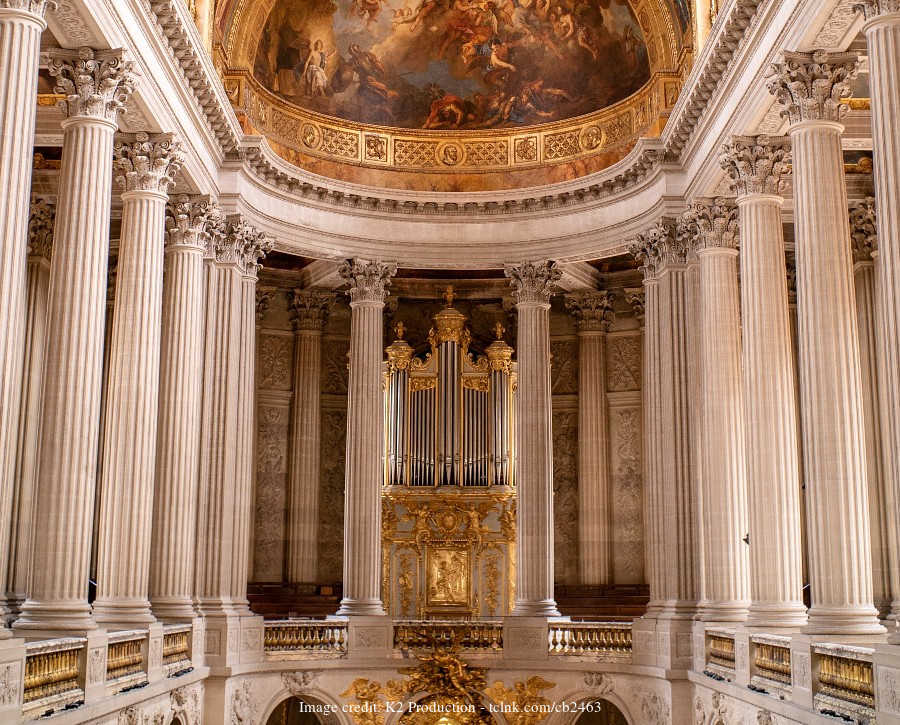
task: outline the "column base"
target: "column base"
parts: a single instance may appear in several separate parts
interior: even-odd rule
[[[541,600],[517,600],[511,614],[514,617],[557,617],[561,616],[556,603],[553,598]]]
[[[151,610],[156,619],[168,623],[181,623],[193,621],[197,616],[197,612],[190,598],[173,598],[167,598],[151,599]]]
[[[700,607],[699,620],[709,623],[738,624],[745,622],[748,618],[749,602],[719,602],[707,601],[702,603]]]
[[[97,599],[93,605],[93,619],[100,625],[109,630],[137,628],[142,628],[157,621],[150,610],[150,602],[146,599],[134,598],[130,599],[105,597]]]
[[[754,633],[767,632],[774,630],[782,630],[799,631],[807,625],[808,617],[805,605],[801,602],[780,604],[752,604],[745,625],[746,630]]]
[[[804,634],[819,635],[873,635],[886,634],[887,630],[878,619],[878,613],[874,607],[856,608],[827,608],[814,605],[810,608],[808,623],[802,630]]]
[[[380,599],[363,599],[343,598],[337,612],[337,616],[350,616],[387,617],[386,612]]]
[[[35,633],[42,633],[42,636],[73,636],[78,633],[84,633],[98,629],[98,624],[91,618],[91,607],[84,600],[68,601],[58,601],[48,604],[33,600],[25,600],[20,616],[13,625],[13,632],[28,638],[33,638]]]

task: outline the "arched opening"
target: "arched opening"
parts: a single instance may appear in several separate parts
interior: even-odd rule
[[[182,725],[182,722],[179,717],[175,716],[172,720],[169,725]]]
[[[604,699],[600,699],[586,704],[585,709],[577,719],[574,725],[629,725],[627,718],[616,705],[609,701]]]
[[[321,703],[308,701],[302,698],[292,696],[284,700],[276,706],[266,721],[266,725],[331,725],[335,720],[329,706]]]

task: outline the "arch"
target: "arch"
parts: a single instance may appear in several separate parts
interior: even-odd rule
[[[350,723],[342,713],[341,704],[330,696],[325,693],[315,690],[304,692],[300,697],[294,696],[286,687],[280,687],[263,710],[263,715],[260,722],[266,725],[283,704],[293,700],[303,702],[314,707],[322,708],[326,707],[330,708],[330,715],[321,714],[315,721],[309,721],[309,725],[350,725]],[[280,725],[281,720],[277,719],[274,721]]]
[[[612,691],[601,694],[591,693],[580,690],[561,698],[556,702],[563,703],[573,703],[577,706],[587,705],[588,703],[607,702],[619,712],[626,725],[640,725],[641,720],[632,714],[631,709],[621,696]],[[585,725],[600,725],[596,721],[592,723],[587,720],[580,720],[583,711],[576,711],[571,713],[559,712],[555,713],[545,721],[546,725]],[[618,725],[623,720],[611,722]]]
[[[169,724],[170,725],[183,725],[183,724],[180,718],[176,715],[172,719]]]
[[[588,702],[589,709],[580,713],[575,720],[574,725],[630,725],[629,721],[619,707],[605,697]]]

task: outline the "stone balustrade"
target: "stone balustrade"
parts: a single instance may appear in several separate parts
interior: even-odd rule
[[[264,651],[268,654],[275,653],[297,653],[309,655],[337,657],[347,657],[347,622],[338,620],[274,620],[265,623]]]
[[[551,624],[549,631],[549,650],[551,655],[582,655],[593,656],[630,655],[632,651],[632,628],[630,623],[568,622]]]
[[[107,663],[106,674],[107,692],[111,695],[139,687],[147,683],[147,676],[145,658],[145,643],[149,634],[142,630],[129,630],[110,633],[107,654]]]
[[[818,659],[818,691],[814,697],[815,709],[825,714],[846,718],[856,722],[869,722],[875,719],[875,706],[874,649],[832,644],[817,644],[812,648]]]
[[[163,627],[162,662],[165,677],[175,677],[182,673],[189,672],[192,668],[191,654],[190,649],[192,629],[191,624],[170,624]]]
[[[751,678],[751,686],[755,689],[766,692],[782,692],[790,689],[792,679],[790,641],[790,637],[764,634],[752,636],[750,640],[754,650],[753,666],[755,671]]]
[[[62,638],[26,644],[23,713],[25,719],[35,719],[58,710],[70,708],[82,702],[84,698],[84,691],[79,683],[79,665],[87,639],[77,637]]]
[[[720,628],[709,628],[706,633],[707,643],[707,656],[705,672],[721,679],[730,681],[734,679],[736,659],[734,631]]]

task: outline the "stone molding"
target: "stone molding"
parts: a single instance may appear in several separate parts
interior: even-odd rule
[[[543,261],[541,262],[526,262],[519,264],[507,264],[504,268],[505,277],[509,278],[514,291],[517,304],[530,303],[549,304],[555,283],[561,279],[562,273],[555,261]]]
[[[578,332],[608,332],[615,316],[613,310],[613,295],[608,291],[588,291],[573,293],[565,296],[565,307],[572,312]]]
[[[863,201],[850,202],[849,209],[849,221],[854,263],[871,262],[878,250],[876,205],[874,197],[868,197]]]
[[[176,201],[170,201],[166,210],[166,223],[165,242],[167,248],[178,246],[196,247],[209,253],[212,237],[211,230],[221,223],[222,215],[220,208],[209,196],[194,196],[180,195]]]
[[[292,322],[295,331],[313,331],[318,332],[322,331],[332,308],[335,303],[336,297],[334,293],[316,289],[294,289],[289,295],[289,306],[294,315]]]
[[[130,140],[118,140],[114,145],[114,168],[122,173],[115,178],[125,192],[146,191],[167,194],[169,189],[175,182],[174,177],[186,161],[180,143],[169,134],[162,135],[151,138],[145,133],[138,133]]]
[[[45,200],[40,198],[34,198],[31,204],[30,211],[28,245],[28,256],[51,261],[52,246],[56,209]]]
[[[858,53],[829,53],[820,49],[809,53],[783,52],[783,62],[773,64],[767,85],[768,89],[785,108],[782,114],[794,124],[806,121],[823,121],[840,122],[850,107],[841,101],[851,96],[850,81],[857,76],[859,65]]]
[[[733,198],[720,197],[715,199],[709,198],[697,198],[685,216],[685,223],[691,230],[694,244],[697,250],[714,249],[726,249],[737,250],[739,246],[738,223],[738,211]]]
[[[883,15],[895,13],[900,13],[900,0],[859,0],[861,1],[853,5],[853,10],[857,12],[862,12],[867,21],[872,20]]]
[[[96,51],[89,48],[83,48],[76,50],[54,49],[49,51],[48,72],[57,79],[54,91],[67,97],[58,104],[67,117],[91,117],[116,122],[135,86],[136,78],[133,61],[126,61],[122,50]]]
[[[778,195],[782,193],[787,173],[791,150],[790,138],[782,137],[760,136],[734,136],[729,144],[723,146],[720,162],[732,181],[732,188],[738,197],[754,194],[769,194]]]
[[[391,279],[397,272],[397,263],[389,262],[369,261],[358,259],[346,260],[339,271],[340,275],[349,285],[348,293],[351,299],[351,304],[362,302],[375,302],[382,305],[387,294],[386,287],[390,285]]]

